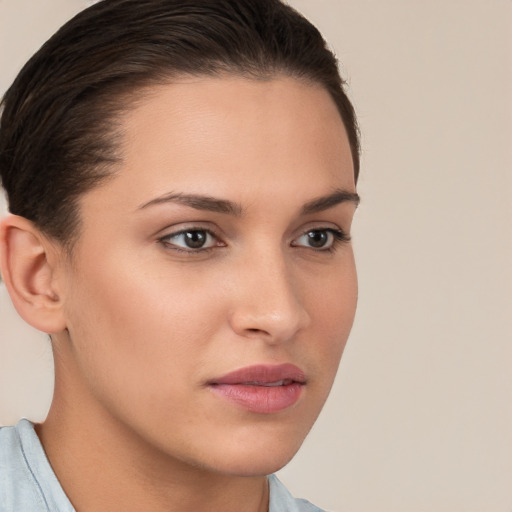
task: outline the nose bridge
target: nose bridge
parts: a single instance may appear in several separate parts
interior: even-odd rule
[[[267,339],[277,342],[286,340],[292,337],[309,323],[309,316],[304,306],[298,285],[294,278],[294,273],[282,250],[276,248],[273,250],[259,251],[244,259],[239,274],[237,300],[233,310],[232,322],[234,330],[244,336],[263,336]]]

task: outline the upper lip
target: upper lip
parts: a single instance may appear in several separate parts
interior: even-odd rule
[[[241,384],[267,384],[282,381],[288,381],[297,382],[302,384],[306,384],[306,378],[304,372],[298,367],[289,363],[276,365],[260,364],[241,368],[226,374],[218,378],[212,379],[208,384],[226,384],[230,385]]]

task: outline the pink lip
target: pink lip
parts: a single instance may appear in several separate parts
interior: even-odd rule
[[[214,392],[222,397],[251,412],[266,414],[278,412],[288,408],[295,404],[301,396],[306,380],[304,372],[296,366],[291,364],[282,364],[280,365],[257,365],[244,368],[231,372],[219,378],[209,382],[209,388]]]

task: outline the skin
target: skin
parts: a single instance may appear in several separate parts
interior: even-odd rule
[[[348,239],[331,245],[331,229],[349,233],[356,203],[347,199],[314,212],[304,212],[304,206],[338,191],[355,193],[351,153],[341,118],[329,94],[320,87],[284,77],[263,81],[225,77],[189,79],[154,88],[123,119],[123,160],[113,179],[85,194],[79,203],[83,227],[71,259],[57,246],[21,220],[12,217],[3,223],[4,271],[15,304],[27,321],[52,334],[56,374],[55,395],[47,420],[36,428],[50,461],[69,498],[78,511],[265,511],[269,505],[266,476],[282,467],[295,454],[316,419],[331,388],[354,317],[357,298],[357,283],[352,247]],[[250,412],[213,393],[206,383],[231,371],[251,365],[291,363],[301,368],[307,380],[298,403],[273,415]],[[214,197],[230,202],[233,211],[212,211],[203,204],[168,198],[179,194]],[[181,231],[210,230],[205,250],[187,249]],[[35,314],[18,295],[23,283],[45,297]],[[22,253],[38,254],[38,263],[18,268],[9,258]],[[314,249],[305,233],[315,228],[327,241],[324,247]]]

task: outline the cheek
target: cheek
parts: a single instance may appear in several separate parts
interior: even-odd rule
[[[222,305],[202,288],[192,283],[183,282],[183,277],[166,275],[165,279],[147,275],[143,272],[117,265],[95,271],[83,272],[84,279],[78,279],[69,310],[69,327],[76,358],[91,386],[101,388],[117,397],[127,395],[127,390],[134,394],[165,392],[166,382],[173,381],[173,389],[179,389],[181,383],[192,374],[203,354],[205,345],[219,327]]]
[[[356,310],[358,293],[356,270],[352,254],[350,256],[338,272],[334,271],[330,273],[316,286],[312,286],[307,294],[309,307],[311,313],[314,341],[313,345],[315,354],[312,359],[317,359],[322,367],[316,369],[324,375],[326,380],[333,380],[338,368],[339,362],[353,324]]]

